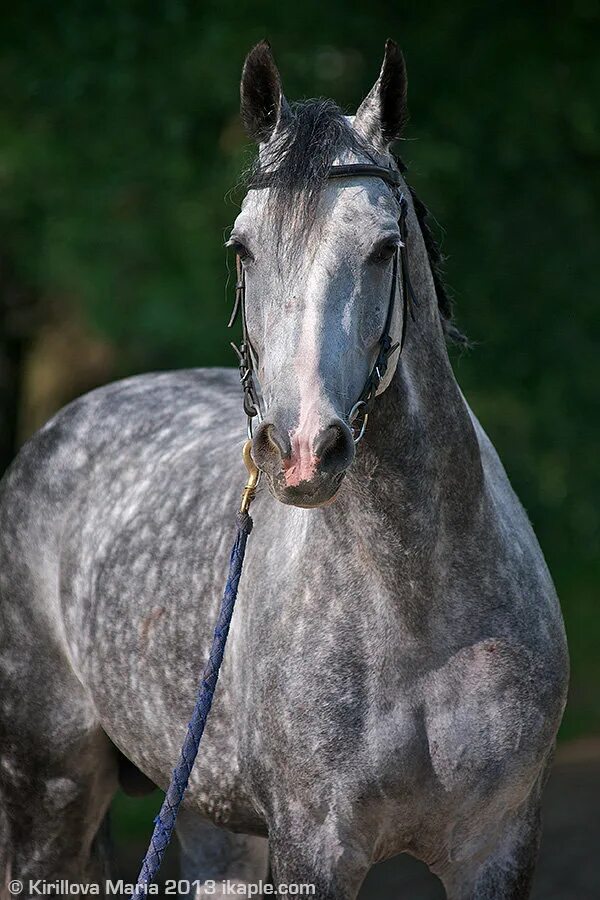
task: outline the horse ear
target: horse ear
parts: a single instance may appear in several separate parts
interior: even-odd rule
[[[365,139],[379,150],[386,151],[389,147],[400,135],[407,118],[407,77],[404,56],[395,41],[388,39],[385,45],[384,59],[379,77],[375,84],[358,109],[354,121],[354,127]]]
[[[261,41],[247,55],[243,68],[240,87],[241,107],[241,118],[247,134],[259,144],[269,140],[283,116],[287,114],[289,108],[282,91],[281,80],[268,41]]]

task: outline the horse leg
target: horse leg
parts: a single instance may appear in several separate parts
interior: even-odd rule
[[[296,893],[300,896],[312,896],[322,900],[355,900],[361,885],[371,865],[371,855],[367,848],[369,841],[365,833],[365,841],[360,841],[360,832],[339,827],[336,821],[324,820],[322,816],[297,823],[289,822],[270,830],[269,845],[271,860],[272,880],[276,887],[280,885],[310,885],[310,895],[305,888],[284,889],[281,893]]]
[[[453,864],[445,873],[440,873],[440,877],[446,889],[449,900],[527,900],[530,896],[534,872],[538,854],[541,832],[541,819],[538,803],[527,815],[512,822],[501,837],[493,851],[486,857],[477,861],[463,861]]]
[[[191,810],[182,809],[179,814],[176,827],[180,846],[180,856],[181,878],[190,882],[216,882],[213,889],[212,885],[205,890],[200,885],[195,893],[199,895],[224,896],[222,882],[240,885],[254,884],[266,880],[268,873],[268,844],[265,838],[234,833],[215,825]]]
[[[79,882],[100,882],[106,875],[107,856],[102,825],[117,784],[117,761],[112,744],[97,723],[84,691],[65,662],[56,657],[50,659],[39,653],[36,659],[37,689],[31,681],[26,693],[21,678],[5,682],[0,723],[1,770],[0,775],[0,860],[2,864],[0,884],[15,878],[24,881],[25,887],[22,897],[28,897],[30,880],[42,879],[46,882],[61,879]]]

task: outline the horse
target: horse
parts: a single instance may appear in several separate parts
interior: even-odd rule
[[[241,117],[259,155],[229,241],[238,256],[245,343],[241,350],[246,412],[251,416],[253,456],[263,476],[231,631],[209,723],[177,824],[182,874],[198,895],[248,889],[271,875],[274,885],[307,886],[321,900],[355,898],[371,865],[404,851],[425,862],[441,880],[450,900],[528,898],[540,835],[540,801],[565,703],[569,662],[560,607],[540,546],[493,447],[460,390],[448,356],[447,339],[458,336],[425,213],[391,148],[406,120],[406,68],[398,45],[388,40],[379,76],[352,118],[326,99],[288,104],[270,47],[263,41],[247,54],[241,78]],[[90,881],[105,873],[104,821],[120,778],[133,775],[165,790],[186,729],[220,599],[243,474],[240,456],[245,420],[235,368],[150,373],[109,384],[70,403],[25,444],[1,484],[0,575],[2,638],[0,867],[4,878],[32,879]]]

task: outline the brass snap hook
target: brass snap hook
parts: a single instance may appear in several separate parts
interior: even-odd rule
[[[251,503],[253,501],[260,478],[260,472],[253,459],[251,450],[252,444],[252,440],[247,440],[244,444],[242,453],[243,461],[248,472],[248,479],[243,491],[240,508],[240,513],[247,513]]]

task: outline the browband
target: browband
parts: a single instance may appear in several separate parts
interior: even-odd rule
[[[357,177],[364,176],[379,177],[393,187],[398,187],[401,183],[400,172],[385,167],[372,164],[359,164],[335,165],[331,167],[328,174],[328,178],[332,179],[346,177]]]
[[[379,177],[392,187],[399,187],[401,183],[401,177],[399,172],[380,165],[365,163],[355,163],[357,164],[334,165],[330,167],[327,176],[327,180],[340,178],[365,176],[372,177]],[[250,189],[260,189],[268,187],[275,183],[277,171],[256,172],[250,183]]]

